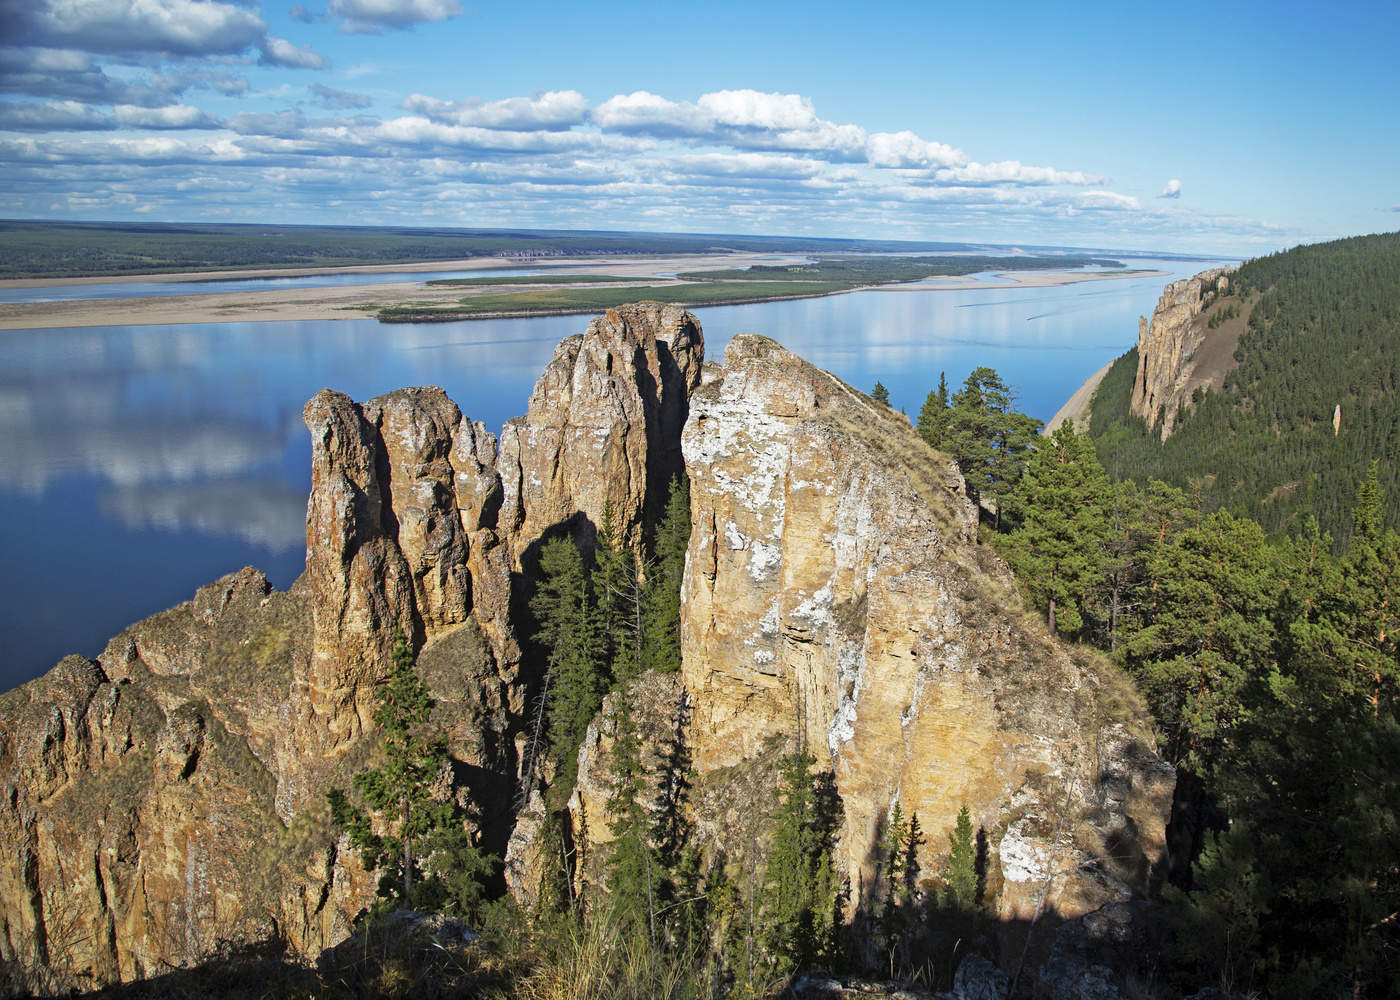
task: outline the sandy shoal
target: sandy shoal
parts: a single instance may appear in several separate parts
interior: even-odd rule
[[[163,325],[239,322],[311,321],[372,318],[381,308],[411,304],[432,307],[447,307],[466,295],[498,291],[496,287],[431,286],[411,278],[416,271],[481,271],[486,277],[491,269],[529,267],[547,271],[556,267],[570,274],[594,272],[600,275],[631,276],[659,286],[670,282],[667,272],[692,269],[725,269],[773,261],[770,254],[605,258],[593,257],[514,261],[496,258],[393,265],[127,276],[120,278],[70,278],[0,281],[0,287],[31,287],[160,281],[165,282],[336,274],[405,274],[404,282],[243,292],[212,292],[154,297],[0,304],[0,331],[76,327]],[[879,286],[876,290],[920,290],[991,289],[1059,285],[1083,281],[1164,275],[1163,271],[1116,273],[1036,271],[1001,274],[1011,282],[994,285],[961,278],[933,279],[921,284]]]

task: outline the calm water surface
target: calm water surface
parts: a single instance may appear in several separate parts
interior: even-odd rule
[[[468,415],[497,430],[508,417],[523,413],[531,387],[562,337],[584,330],[587,316],[386,326],[370,320],[66,329],[0,333],[0,664],[0,691],[39,675],[69,651],[95,656],[110,637],[128,624],[189,598],[197,587],[246,564],[258,566],[281,588],[302,571],[310,446],[300,413],[307,398],[328,385],[360,401],[405,385],[440,384]],[[867,392],[878,378],[889,388],[893,405],[915,415],[943,370],[954,390],[977,364],[995,367],[1017,391],[1019,408],[1047,420],[1087,375],[1135,344],[1138,316],[1150,313],[1165,281],[1201,270],[1207,262],[1144,262],[1133,265],[1171,271],[1171,277],[1136,278],[1045,288],[988,287],[965,291],[868,291],[817,299],[697,310],[712,359],[737,332],[763,333]]]

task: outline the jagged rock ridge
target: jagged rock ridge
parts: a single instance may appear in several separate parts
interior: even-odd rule
[[[645,303],[615,309],[563,344],[539,381],[526,417],[508,424],[501,449],[483,425],[467,420],[439,388],[404,389],[360,404],[327,389],[308,402],[303,415],[314,445],[305,573],[287,594],[272,591],[263,575],[249,568],[201,589],[194,600],[126,629],[95,661],[70,656],[47,675],[0,697],[0,835],[15,848],[0,859],[0,960],[49,969],[58,986],[140,978],[165,967],[193,964],[220,947],[277,935],[308,956],[342,940],[373,887],[327,821],[323,792],[346,784],[371,751],[375,684],[385,675],[396,627],[422,646],[418,665],[439,705],[433,715],[468,774],[488,848],[501,850],[511,829],[520,737],[531,678],[524,676],[511,607],[522,560],[540,534],[563,522],[581,532],[611,508],[633,538],[665,501],[655,490],[679,467],[679,432],[703,359],[703,336],[693,317],[676,307]]]

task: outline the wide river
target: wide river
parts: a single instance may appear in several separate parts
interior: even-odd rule
[[[40,675],[67,652],[95,656],[122,627],[192,596],[196,588],[246,564],[262,568],[277,587],[287,587],[302,570],[310,443],[300,415],[305,400],[327,385],[360,400],[406,385],[439,384],[468,415],[497,431],[506,418],[523,413],[530,390],[561,338],[585,329],[587,316],[384,326],[372,320],[88,328],[0,332],[0,691]],[[764,333],[861,389],[883,382],[894,406],[915,415],[943,371],[954,390],[974,366],[993,366],[1016,391],[1018,409],[1047,420],[1087,376],[1135,344],[1139,315],[1150,315],[1165,282],[1215,265],[1211,262],[1133,260],[1129,266],[1167,271],[1169,276],[1092,281],[1053,287],[1010,287],[993,279],[980,289],[865,291],[817,299],[698,309],[709,358],[719,359],[730,337],[742,332]]]

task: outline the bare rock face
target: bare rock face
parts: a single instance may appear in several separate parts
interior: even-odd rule
[[[592,321],[583,336],[564,339],[534,389],[526,417],[507,422],[501,439],[502,530],[512,538],[512,553],[517,566],[526,549],[547,530],[582,513],[596,530],[609,509],[622,539],[635,544],[647,523],[660,516],[670,479],[683,469],[678,437],[687,415],[687,398],[698,383],[703,356],[703,335],[696,318],[681,308],[652,302],[619,307]]]
[[[248,568],[201,589],[193,600],[136,625],[113,639],[97,662],[71,655],[43,677],[0,697],[0,782],[3,786],[0,835],[13,850],[0,856],[0,960],[46,971],[52,989],[143,977],[174,965],[194,963],[225,942],[258,940],[279,929],[293,945],[313,952],[344,935],[369,885],[363,872],[347,870],[337,857],[334,840],[312,815],[289,827],[278,820],[275,808],[280,708],[292,674],[310,663],[310,612],[304,590],[272,592],[262,574]]]
[[[1157,427],[1160,413],[1162,438],[1169,436],[1180,406],[1187,399],[1187,387],[1195,367],[1194,360],[1209,331],[1200,319],[1208,292],[1225,291],[1229,286],[1229,268],[1217,268],[1202,272],[1194,277],[1169,283],[1159,300],[1150,322],[1145,317],[1139,320],[1138,366],[1130,404],[1131,412],[1143,418],[1152,429]]]
[[[1142,889],[1163,855],[1174,773],[1157,757],[1130,684],[1096,656],[1073,656],[1022,610],[1005,565],[975,538],[976,515],[951,460],[926,448],[906,420],[764,338],[743,335],[730,342],[722,368],[707,370],[682,439],[691,485],[693,527],[683,588],[682,674],[695,706],[690,738],[702,786],[770,755],[773,745],[805,745],[834,776],[845,814],[837,861],[853,888],[871,884],[869,861],[879,828],[896,801],[928,832],[921,870],[938,872],[958,810],[965,804],[991,844],[988,889],[1005,921],[1029,921],[1041,907],[1071,917]]]

